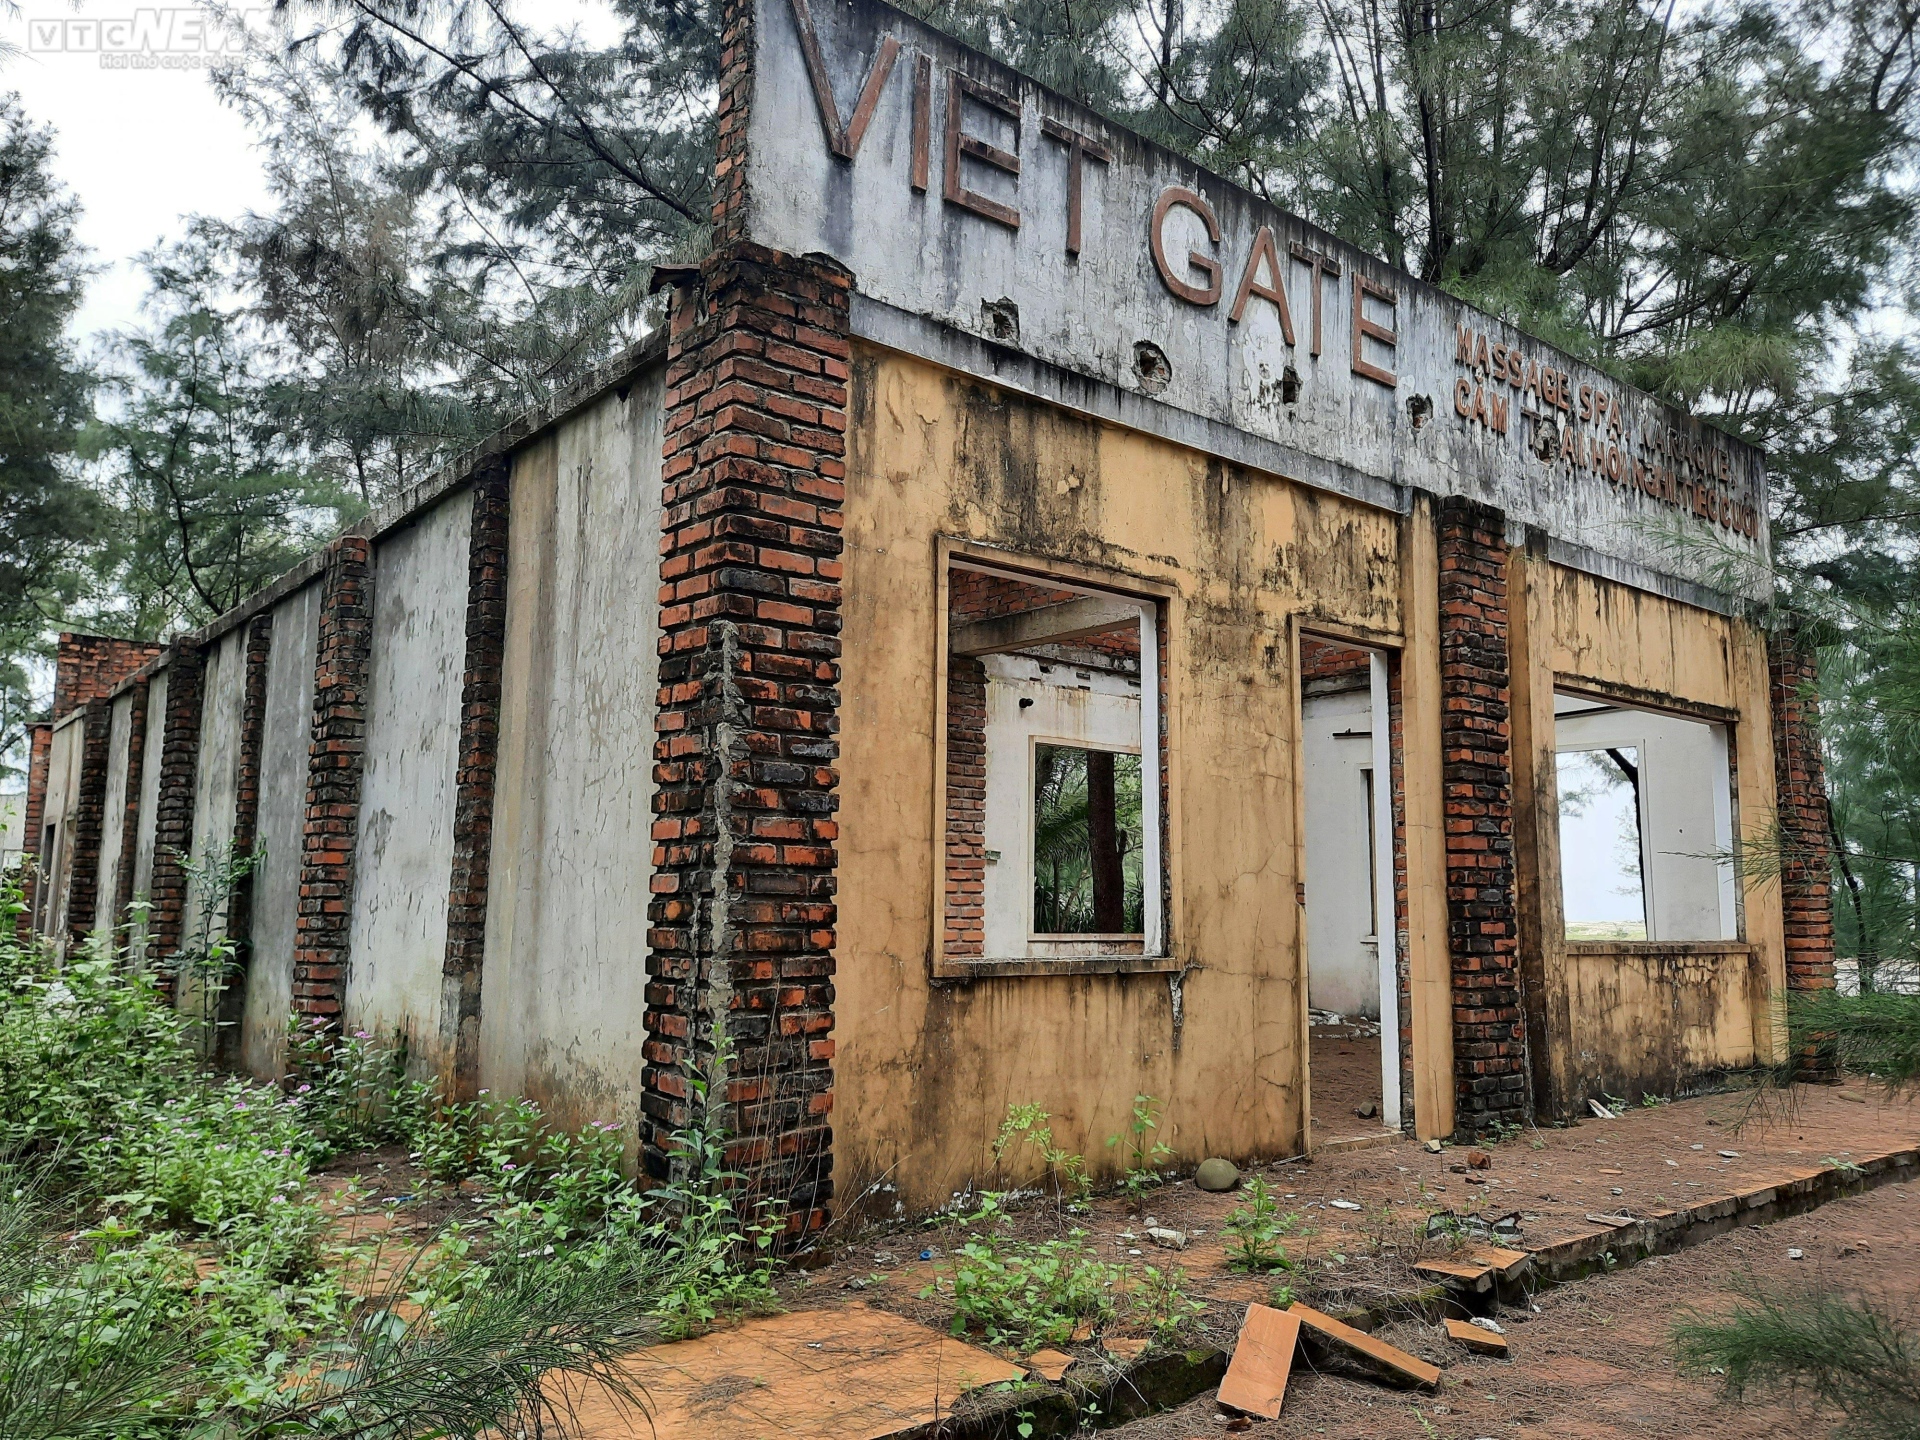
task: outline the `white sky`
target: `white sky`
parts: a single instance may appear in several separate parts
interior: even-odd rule
[[[89,283],[74,329],[82,338],[137,324],[144,280],[134,260],[139,253],[181,233],[183,217],[197,213],[233,219],[269,201],[259,153],[238,114],[221,103],[207,79],[206,62],[215,46],[199,37],[209,12],[200,4],[160,5],[121,0],[19,0],[20,14],[8,15],[0,2],[0,38],[19,53],[0,57],[0,90],[18,92],[29,117],[56,130],[56,172],[84,207],[78,233],[99,270]],[[538,0],[532,8],[543,28],[575,25],[602,40],[618,33],[605,5],[597,0]],[[119,63],[137,26],[144,37],[167,37],[153,45],[161,63],[134,69]],[[266,9],[244,11],[265,28]]]
[[[69,34],[84,43],[84,34],[65,22],[141,21],[150,25],[169,12],[123,0],[93,0],[77,6],[52,0],[21,0],[21,16],[0,18],[0,35],[21,53],[0,60],[0,88],[18,92],[29,117],[56,130],[56,171],[84,207],[77,232],[101,270],[89,283],[75,329],[82,336],[135,324],[144,281],[132,259],[159,241],[179,234],[183,215],[195,213],[234,217],[264,205],[267,193],[259,159],[239,116],[219,103],[203,68],[107,69],[101,51],[63,48]],[[174,9],[175,18],[205,15],[199,6]],[[57,23],[65,33],[54,38],[47,32]]]

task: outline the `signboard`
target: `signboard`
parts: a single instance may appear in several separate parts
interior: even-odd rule
[[[1257,441],[1259,462],[1293,479],[1375,499],[1411,488],[1477,497],[1556,538],[1561,557],[1631,580],[1725,578],[1728,560],[1752,559],[1743,587],[1765,590],[1765,466],[1758,451],[1446,295],[873,0],[758,0],[748,162],[749,228],[755,240],[792,253],[825,252],[850,267],[857,294],[902,321],[888,335],[968,334],[1127,395],[1129,419],[1183,438],[1192,428],[1153,419],[1189,417]],[[978,345],[934,357],[962,364]]]

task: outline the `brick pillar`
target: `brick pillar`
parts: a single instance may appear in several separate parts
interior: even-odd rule
[[[1791,633],[1769,636],[1768,653],[1772,727],[1776,774],[1776,801],[1781,847],[1781,887],[1788,990],[1828,989],[1834,985],[1834,943],[1832,905],[1832,841],[1819,731],[1816,656]]]
[[[1513,834],[1508,628],[1507,549],[1502,512],[1464,497],[1446,497],[1438,509],[1442,777],[1445,818],[1449,947],[1452,973],[1457,1131],[1477,1134],[1494,1121],[1517,1122],[1530,1115],[1524,1009],[1519,965]]]
[[[157,643],[77,633],[62,633],[58,636],[52,719],[56,722],[92,699],[110,694],[124,679],[161,653],[164,647]]]
[[[21,876],[24,907],[17,921],[17,934],[23,942],[34,928],[39,885],[39,868],[44,859],[41,853],[46,794],[48,786],[52,731],[51,723],[38,722],[28,725],[29,745],[28,785],[23,818]]]
[[[841,570],[850,276],[834,262],[737,244],[718,249],[674,299],[666,398],[658,729],[643,1134],[648,1173],[669,1176],[672,1132],[692,1117],[685,1065],[708,1067],[723,1036],[734,1057],[723,1090],[736,1140],[731,1153],[753,1192],[785,1203],[794,1233],[822,1225],[830,1196],[833,1002]]]
[[[321,594],[298,907],[295,930],[292,1002],[295,1013],[337,1027],[344,1004],[358,812],[364,768],[366,682],[371,642],[371,542],[363,536],[342,536],[329,547]]]
[[[987,705],[985,668],[978,658],[956,655],[949,657],[946,720],[946,796],[944,952],[949,959],[977,959],[984,956],[984,918],[986,734]]]
[[[271,609],[254,616],[249,623],[246,646],[232,849],[235,858],[252,855],[258,843],[258,822],[272,620]],[[221,997],[221,1010],[216,1038],[216,1059],[226,1065],[238,1065],[248,974],[252,959],[251,936],[256,875],[250,870],[236,882],[228,902],[226,930],[235,947],[233,975]]]
[[[131,689],[126,779],[123,795],[116,799],[123,809],[121,861],[118,866],[113,915],[115,925],[125,923],[134,892],[135,854],[139,825],[151,683],[150,679],[141,679]]]
[[[154,847],[149,895],[150,908],[144,961],[164,994],[174,994],[174,977],[169,966],[181,943],[188,880],[179,858],[190,851],[194,817],[196,780],[205,672],[205,655],[196,645],[177,644],[169,664],[155,812]]]
[[[99,866],[104,833],[111,726],[111,705],[107,699],[95,697],[84,703],[81,767],[71,824],[73,834],[71,866],[67,888],[67,937],[69,944],[80,944],[94,928],[97,915]]]
[[[474,480],[470,534],[464,668],[441,1016],[442,1063],[449,1071],[449,1090],[455,1099],[471,1099],[478,1085],[484,941],[489,897],[490,862],[507,606],[509,515],[509,471],[503,459]]]

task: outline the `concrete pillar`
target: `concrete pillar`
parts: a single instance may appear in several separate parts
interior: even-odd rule
[[[249,621],[245,654],[235,809],[231,845],[235,859],[252,854],[258,845],[258,825],[268,677],[272,638],[272,612],[269,608]],[[249,968],[251,964],[255,875],[251,870],[237,881],[229,898],[225,929],[236,948],[234,974],[221,998],[220,1026],[216,1035],[216,1058],[223,1064],[238,1065]]]
[[[117,870],[116,892],[113,901],[113,918],[116,925],[125,923],[134,894],[135,856],[139,824],[151,687],[150,677],[142,677],[131,688],[126,778],[123,795],[112,798],[123,807],[122,858]]]

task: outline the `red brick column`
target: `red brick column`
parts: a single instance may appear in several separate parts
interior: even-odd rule
[[[144,961],[163,993],[173,994],[174,978],[169,964],[180,946],[188,882],[180,857],[190,851],[194,818],[197,765],[203,705],[205,656],[197,646],[178,643],[169,662],[155,813],[154,849],[149,894],[150,907]]]
[[[295,931],[292,1003],[296,1013],[337,1027],[344,1002],[358,813],[364,768],[366,682],[371,643],[371,543],[363,536],[343,536],[330,546],[321,594],[300,887]]]
[[[58,636],[52,719],[56,722],[91,699],[110,694],[122,680],[162,652],[163,646],[155,642],[129,640],[79,633],[63,633]]]
[[[1816,656],[1792,634],[1770,635],[1768,651],[1772,728],[1776,774],[1776,803],[1781,845],[1781,885],[1788,990],[1828,989],[1834,985],[1834,943],[1831,878],[1833,865],[1832,840],[1819,732]]]
[[[1513,829],[1505,521],[1499,510],[1462,497],[1446,497],[1438,506],[1441,716],[1450,954],[1452,965],[1457,1130],[1476,1134],[1495,1122],[1519,1122],[1530,1114],[1524,1009],[1518,947]]]
[[[67,937],[70,944],[81,944],[95,927],[98,907],[98,881],[106,808],[111,725],[111,702],[95,696],[84,703],[81,767],[71,822],[73,833],[72,861],[67,890]]]
[[[41,853],[46,793],[48,786],[52,731],[51,723],[38,722],[29,725],[29,751],[28,784],[23,821],[22,844],[22,897],[25,907],[17,920],[17,934],[23,942],[33,930],[39,891],[39,868],[44,859]]]
[[[484,943],[489,897],[490,860],[507,610],[509,514],[509,471],[503,459],[474,480],[470,535],[464,669],[441,1016],[442,1063],[449,1067],[450,1091],[456,1099],[470,1099],[478,1084],[478,1047]]]
[[[737,244],[719,249],[675,296],[666,397],[655,847],[642,1127],[646,1167],[657,1178],[671,1174],[672,1133],[693,1118],[685,1066],[709,1067],[718,1044],[733,1052],[723,1097],[732,1105],[733,1159],[754,1192],[785,1203],[794,1232],[822,1225],[830,1193],[837,778],[842,524],[850,276],[834,262]]]
[[[984,956],[984,921],[986,737],[987,704],[985,666],[976,658],[956,655],[949,657],[946,715],[946,828],[945,841],[944,954],[951,959],[977,959]]]
[[[131,689],[126,780],[123,796],[117,798],[123,809],[121,861],[118,866],[113,916],[116,925],[125,923],[134,892],[134,858],[139,826],[151,684],[150,679],[141,679]]]

